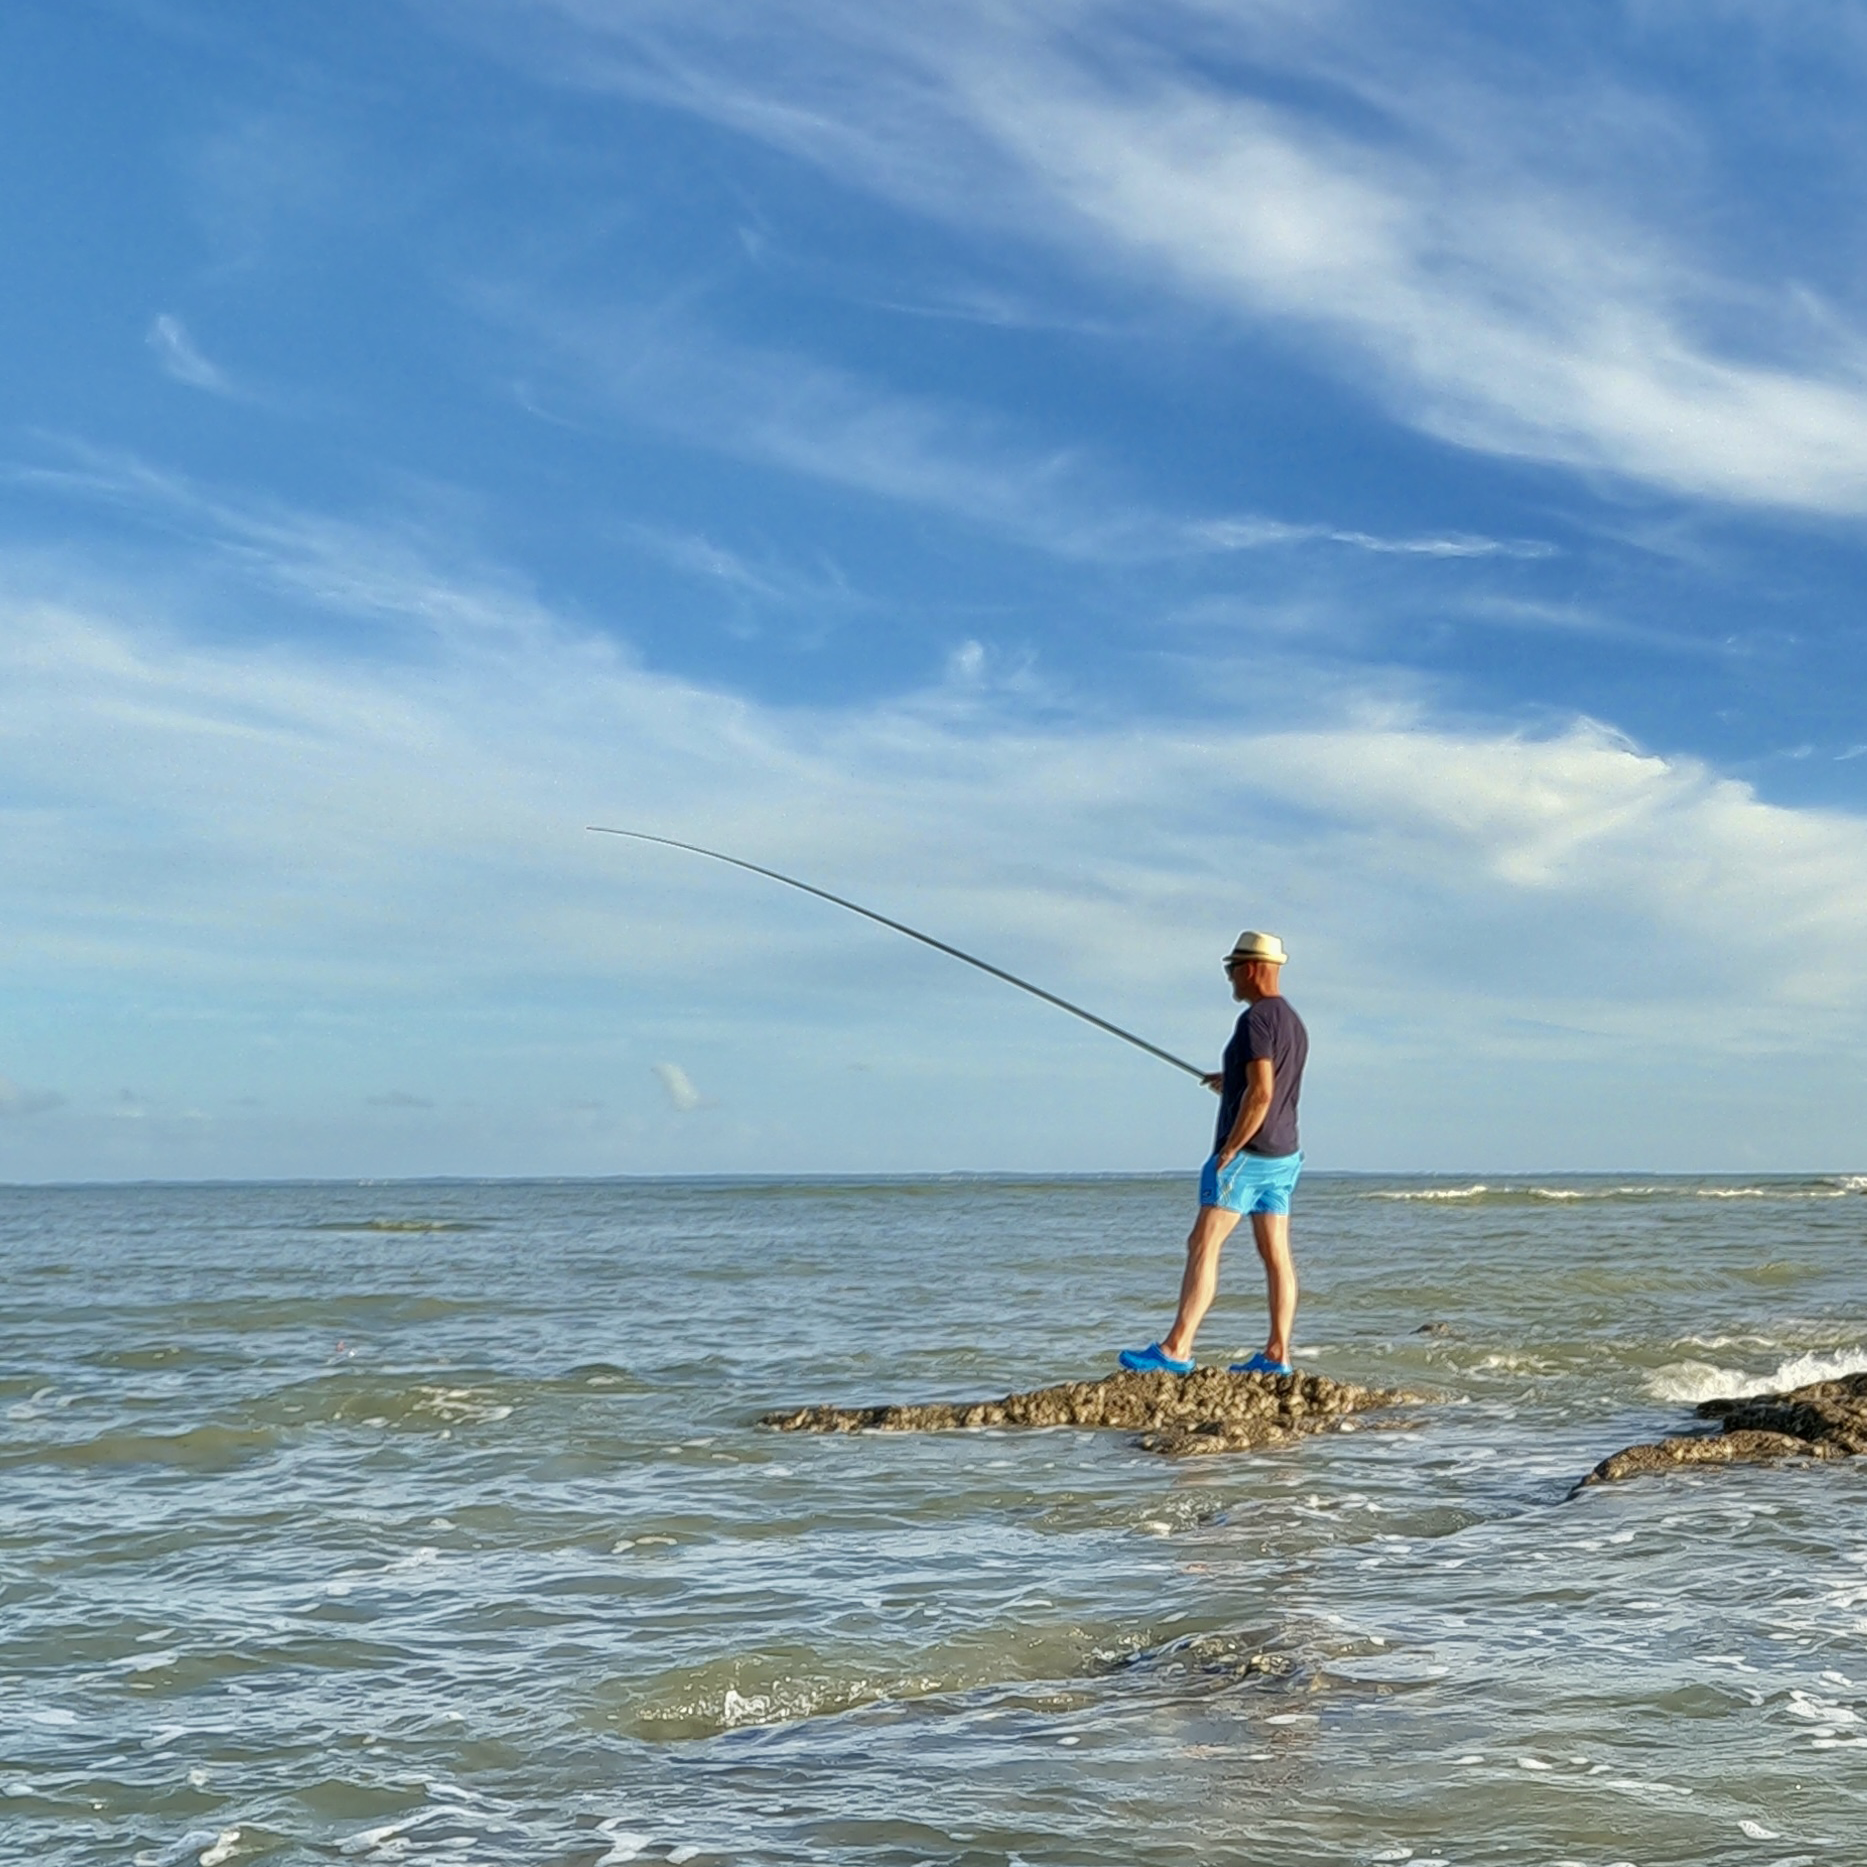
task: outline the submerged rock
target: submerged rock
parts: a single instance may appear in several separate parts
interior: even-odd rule
[[[1867,1373],[1859,1373],[1779,1393],[1705,1401],[1695,1410],[1699,1417],[1721,1422],[1717,1429],[1629,1447],[1598,1464],[1582,1484],[1608,1482],[1685,1465],[1763,1462],[1789,1457],[1829,1460],[1867,1454]]]
[[[1398,1391],[1368,1389],[1315,1374],[1245,1375],[1209,1366],[1184,1377],[1165,1373],[1117,1373],[1099,1380],[1068,1383],[986,1401],[854,1408],[814,1407],[765,1414],[758,1424],[784,1432],[943,1431],[985,1428],[1088,1427],[1139,1432],[1141,1447],[1172,1457],[1224,1452],[1281,1444],[1310,1433],[1351,1429],[1349,1415],[1424,1398]]]

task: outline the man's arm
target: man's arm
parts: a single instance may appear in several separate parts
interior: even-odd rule
[[[1274,1069],[1270,1058],[1252,1059],[1247,1066],[1246,1092],[1230,1132],[1217,1154],[1218,1165],[1223,1168],[1240,1152],[1259,1130],[1270,1108],[1274,1084]]]

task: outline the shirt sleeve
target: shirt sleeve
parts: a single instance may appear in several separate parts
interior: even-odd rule
[[[1270,1011],[1270,1000],[1260,1000],[1257,1004],[1250,1007],[1242,1021],[1244,1041],[1244,1055],[1247,1061],[1267,1060],[1273,1057],[1274,1014]]]

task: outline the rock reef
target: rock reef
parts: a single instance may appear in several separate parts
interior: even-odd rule
[[[1067,1383],[987,1401],[851,1408],[813,1407],[767,1413],[758,1424],[781,1431],[829,1433],[950,1431],[989,1428],[1085,1427],[1136,1432],[1141,1448],[1174,1457],[1247,1450],[1283,1444],[1309,1434],[1353,1429],[1352,1415],[1424,1399],[1406,1392],[1370,1389],[1312,1374],[1282,1376],[1237,1374],[1212,1366],[1187,1375],[1119,1372],[1099,1380]]]
[[[1581,1483],[1587,1486],[1690,1465],[1765,1462],[1789,1457],[1831,1460],[1867,1454],[1867,1373],[1859,1373],[1779,1393],[1706,1401],[1696,1408],[1698,1417],[1719,1422],[1717,1429],[1632,1446],[1601,1461]]]

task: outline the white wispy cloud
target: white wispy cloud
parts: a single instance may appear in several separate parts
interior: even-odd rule
[[[1694,249],[1688,233],[1715,181],[1693,169],[1691,128],[1678,109],[1581,65],[1554,76],[1504,43],[1366,1],[1315,8],[1065,0],[1017,9],[966,3],[932,12],[899,0],[777,0],[753,9],[724,0],[646,0],[625,10],[584,0],[516,0],[476,9],[482,26],[563,81],[648,95],[790,150],[849,183],[967,224],[1007,229],[1279,331],[1364,385],[1402,419],[1462,445],[1644,483],[1677,494],[1826,513],[1867,511],[1867,331],[1787,278],[1732,273],[1729,254]],[[1256,65],[1273,83],[1223,82],[1214,72]],[[1305,107],[1285,79],[1329,101]],[[1697,14],[1673,20],[1675,31],[1701,30]]]
[[[552,614],[500,572],[427,562],[408,538],[200,499],[194,516],[252,580],[255,618],[283,590],[374,618],[384,633],[367,658],[311,648],[281,630],[235,640],[152,613],[131,586],[53,600],[34,586],[43,563],[0,565],[0,828],[14,979],[68,992],[225,1004],[250,993],[372,1007],[357,1019],[393,1028],[406,1066],[446,1004],[522,1021],[523,980],[581,981],[662,1008],[716,1006],[724,1036],[693,1067],[734,1073],[731,1107],[778,1111],[806,1159],[904,1159],[899,1112],[872,1101],[818,1133],[796,1076],[814,1052],[885,1047],[931,1073],[913,1134],[1050,1135],[1074,1160],[1131,1161],[1172,1088],[1144,1080],[1110,1103],[1075,1064],[1034,1103],[1006,1059],[1054,1072],[1086,1038],[856,923],[667,855],[627,856],[580,826],[608,819],[722,847],[857,895],[1200,1055],[1220,1023],[1213,959],[1239,923],[1272,925],[1297,953],[1306,1011],[1334,1060],[1322,1079],[1337,1158],[1375,1158],[1397,1121],[1421,1121],[1548,1025],[1599,1078],[1598,1117],[1513,1064],[1451,1136],[1562,1132],[1562,1148],[1685,1153],[1672,1085],[1683,1071],[1717,1075],[1702,1158],[1733,1119],[1760,1120],[1734,1062],[1764,1053],[1798,1058],[1777,1110],[1785,1136],[1833,1136],[1867,1017],[1867,824],[1840,812],[1783,808],[1697,762],[1649,753],[1586,721],[1540,736],[1448,721],[1374,696],[1345,700],[1285,683],[1277,726],[1260,720],[1246,675],[1211,665],[1199,708],[1114,726],[1026,686],[995,686],[983,652],[941,688],[859,708],[783,709],[644,669],[614,643]],[[167,1067],[209,1068],[194,1030]]]
[[[671,1105],[677,1112],[688,1113],[704,1107],[704,1099],[685,1070],[678,1064],[664,1061],[654,1064],[653,1070]]]
[[[1300,524],[1263,516],[1247,516],[1191,522],[1184,530],[1194,546],[1215,551],[1254,550],[1271,546],[1320,542],[1345,546],[1375,554],[1447,559],[1496,558],[1534,560],[1557,555],[1556,547],[1546,542],[1526,539],[1502,540],[1468,533],[1410,536],[1389,536],[1319,524]]]
[[[805,355],[741,343],[708,332],[689,313],[677,318],[615,308],[593,313],[517,306],[508,300],[501,312],[549,350],[574,380],[580,403],[594,393],[612,410],[703,446],[787,470],[860,495],[927,508],[1066,556],[1095,558],[1172,549],[1160,521],[1124,502],[1091,460],[1075,449],[1038,446],[983,407],[904,392]]]
[[[41,1114],[63,1106],[64,1098],[57,1093],[46,1089],[27,1088],[5,1077],[0,1077],[0,1118],[17,1118]]]
[[[180,319],[172,314],[163,313],[154,318],[145,339],[164,373],[184,385],[222,396],[233,396],[236,392],[235,385],[227,373],[203,354]]]
[[[650,554],[679,571],[713,585],[756,606],[807,611],[819,622],[869,607],[836,563],[821,555],[805,565],[767,557],[755,560],[705,535],[642,525],[629,525],[624,534]]]
[[[690,316],[672,320],[639,311],[573,315],[561,308],[515,312],[509,299],[503,311],[554,351],[561,367],[575,372],[580,403],[594,391],[615,410],[698,444],[782,468],[866,496],[927,508],[1068,559],[1121,563],[1304,545],[1331,545],[1378,554],[1441,559],[1536,559],[1555,555],[1555,546],[1535,539],[1497,539],[1465,532],[1402,536],[1260,514],[1186,520],[1155,509],[1123,488],[1118,474],[1089,448],[1043,446],[982,406],[909,394],[809,357],[733,342],[708,333]],[[642,541],[681,567],[770,600],[847,600],[847,590],[826,590],[821,580],[759,570],[706,538],[643,532]]]
[[[347,135],[347,112],[331,108],[328,94],[323,108],[233,109],[186,153],[182,162],[194,214],[219,272],[243,272],[289,251],[298,259],[337,232],[352,238],[359,226],[380,226],[406,205],[407,188],[393,170],[368,160]]]
[[[1516,631],[1590,637],[1602,642],[1625,644],[1701,659],[1742,653],[1741,648],[1729,639],[1723,640],[1679,628],[1664,628],[1631,620],[1608,607],[1570,602],[1551,602],[1485,593],[1462,600],[1453,611],[1456,616]]]

